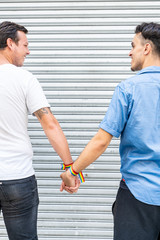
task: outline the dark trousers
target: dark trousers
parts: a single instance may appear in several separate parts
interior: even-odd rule
[[[139,201],[133,196],[129,190],[130,189],[125,189],[121,187],[120,186],[117,195],[116,200],[113,205],[112,210],[114,218],[114,240],[160,240],[160,206],[149,205]],[[142,189],[143,191],[143,186]]]
[[[37,233],[37,213],[39,200],[38,198],[37,183],[35,177],[36,176],[32,176],[27,178],[18,180],[0,181],[0,210],[2,210],[4,220],[8,235],[9,240],[38,240]]]

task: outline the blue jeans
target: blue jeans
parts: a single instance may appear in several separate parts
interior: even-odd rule
[[[2,210],[5,224],[8,234],[9,240],[38,240],[37,231],[37,216],[39,200],[38,195],[37,184],[35,177],[36,176],[32,176],[27,178],[18,180],[14,180],[0,181],[0,210]]]

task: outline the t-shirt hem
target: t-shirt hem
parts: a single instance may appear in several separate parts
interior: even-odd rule
[[[16,175],[12,175],[5,177],[0,177],[0,181],[5,181],[9,180],[7,181],[22,179],[30,177],[36,174],[35,173],[33,170],[32,172],[28,173],[30,174],[23,175],[25,174],[22,175],[18,175],[14,176]]]

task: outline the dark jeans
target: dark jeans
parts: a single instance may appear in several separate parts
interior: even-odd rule
[[[9,240],[38,240],[37,231],[37,213],[39,200],[38,198],[37,183],[35,177],[36,176],[32,176],[27,178],[18,180],[14,180],[0,181],[0,210],[2,210],[5,224],[9,238]]]
[[[112,209],[114,217],[114,240],[160,240],[160,206],[149,205],[139,201],[133,196],[129,190],[124,188],[120,187],[118,191],[115,203],[113,205]],[[142,187],[142,192],[143,190],[143,185]]]

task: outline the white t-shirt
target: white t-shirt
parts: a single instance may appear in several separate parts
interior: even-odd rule
[[[34,174],[34,170],[32,164],[33,151],[27,129],[28,123],[28,111],[32,114],[36,111],[44,107],[50,107],[41,87],[37,79],[29,72],[23,69],[24,68],[17,67],[11,64],[0,65],[0,180],[11,180],[25,178],[30,176]]]

